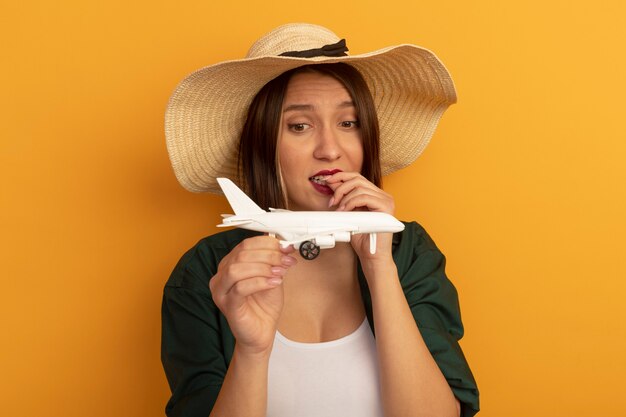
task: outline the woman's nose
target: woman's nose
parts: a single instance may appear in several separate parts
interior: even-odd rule
[[[317,141],[316,147],[314,153],[314,157],[318,159],[333,161],[341,157],[341,150],[337,138],[336,133],[329,127],[325,127],[319,134]]]

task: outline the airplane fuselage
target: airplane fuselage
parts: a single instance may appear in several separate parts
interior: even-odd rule
[[[279,210],[270,212],[261,213],[245,218],[251,222],[237,226],[245,229],[281,235],[286,239],[291,239],[291,235],[313,235],[337,232],[348,232],[352,234],[371,233],[398,232],[404,230],[404,225],[389,214],[376,212],[299,211],[288,211]],[[224,224],[238,221],[243,218],[237,215],[224,219]]]

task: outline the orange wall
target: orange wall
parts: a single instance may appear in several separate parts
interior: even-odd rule
[[[160,416],[169,392],[159,361],[161,290],[169,272],[183,252],[203,236],[214,232],[221,212],[230,212],[222,198],[185,192],[174,180],[164,145],[163,114],[168,96],[182,76],[208,63],[241,57],[255,38],[276,25],[295,20],[324,24],[346,38],[353,54],[401,42],[417,43],[435,51],[453,72],[460,101],[447,112],[429,148],[416,164],[385,179],[386,188],[396,196],[399,218],[420,220],[449,257],[449,274],[459,288],[467,332],[463,345],[482,391],[483,417],[520,416],[626,416],[623,390],[626,367],[625,292],[626,134],[623,113],[626,78],[624,7],[623,1],[470,1],[446,2],[323,0],[302,4],[285,1],[216,2],[128,1],[111,0],[107,2],[61,1],[4,2],[0,7],[2,93],[0,134],[2,290],[0,294],[2,414],[9,416]]]

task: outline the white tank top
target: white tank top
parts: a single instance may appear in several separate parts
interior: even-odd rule
[[[379,385],[379,377],[375,341],[368,322],[366,318],[359,328],[349,335],[333,341],[318,343],[304,343],[291,341],[277,331],[269,363],[268,392],[268,404],[267,417],[329,417],[338,416],[383,417]]]

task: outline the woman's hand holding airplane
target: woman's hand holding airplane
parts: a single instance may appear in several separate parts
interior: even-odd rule
[[[237,343],[239,349],[251,354],[270,354],[277,324],[283,307],[283,295],[282,280],[288,268],[296,263],[296,259],[288,254],[294,251],[293,247],[282,248],[276,238],[265,236],[259,236],[246,239],[239,244],[219,263],[217,272],[210,281],[209,285],[214,302],[226,317]]]

